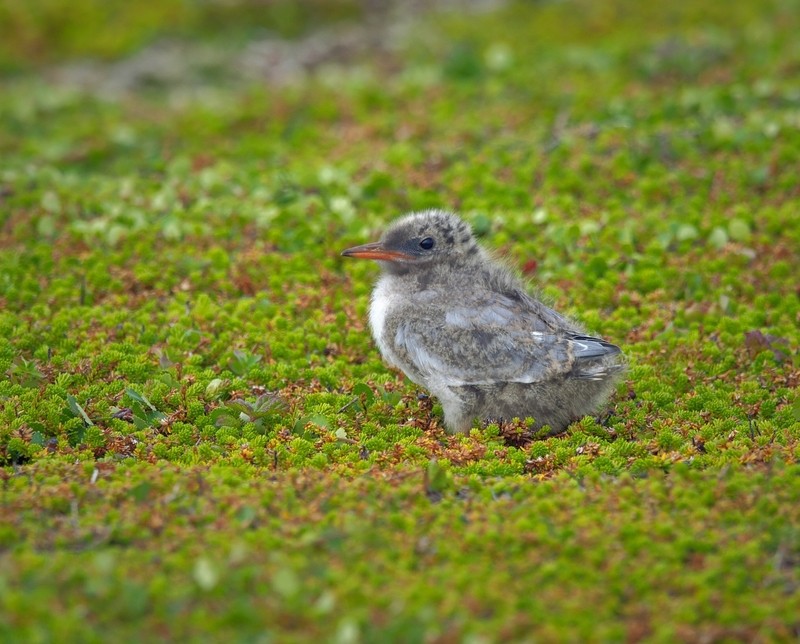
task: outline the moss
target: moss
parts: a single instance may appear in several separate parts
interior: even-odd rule
[[[123,56],[154,35],[179,32],[215,47],[236,49],[253,22],[248,2],[225,8],[127,8],[126,37],[115,44],[116,18],[100,42],[84,36],[103,17],[98,4],[84,1],[85,25],[70,18],[52,38],[40,39],[60,10],[40,1],[13,18],[30,26],[0,39],[0,67],[18,72],[0,80],[0,306],[0,590],[0,640],[96,640],[110,631],[120,638],[229,639],[454,640],[789,640],[797,636],[797,463],[800,456],[797,190],[797,17],[783,6],[711,0],[679,6],[576,2],[512,3],[474,18],[434,13],[400,45],[389,61],[321,72],[281,92],[202,77],[190,102],[169,86],[108,99],[66,87],[35,65],[70,55]],[[375,267],[341,260],[341,248],[368,240],[401,211],[432,206],[459,208],[487,244],[510,258],[554,305],[624,347],[630,371],[606,409],[557,436],[530,436],[521,426],[492,424],[456,438],[442,432],[440,406],[382,363],[368,334],[366,314]],[[301,11],[282,27],[295,34],[321,18]],[[230,29],[209,40],[208,19],[216,10]]]

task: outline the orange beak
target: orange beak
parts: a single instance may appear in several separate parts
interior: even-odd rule
[[[349,257],[387,261],[400,261],[412,259],[411,255],[398,251],[384,248],[381,242],[375,242],[349,248],[341,252],[341,255]]]

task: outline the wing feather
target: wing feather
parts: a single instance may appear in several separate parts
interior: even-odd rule
[[[500,382],[535,383],[562,377],[601,379],[614,368],[605,357],[620,353],[619,348],[601,339],[568,330],[573,325],[533,299],[521,306],[521,301],[498,294],[492,294],[479,302],[473,301],[426,318],[406,318],[396,328],[395,345],[425,380],[441,380],[451,386],[494,384]],[[558,318],[540,315],[530,302]]]

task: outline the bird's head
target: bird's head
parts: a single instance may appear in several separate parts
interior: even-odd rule
[[[419,269],[428,269],[438,264],[463,264],[480,255],[480,249],[468,224],[452,213],[439,210],[431,210],[407,215],[393,223],[386,231],[379,241],[346,249],[342,252],[344,256],[377,260],[385,270],[395,273],[404,273]]]

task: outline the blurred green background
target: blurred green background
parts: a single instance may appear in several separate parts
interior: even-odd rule
[[[360,17],[364,12],[363,3],[353,0],[154,0],[131,2],[120,0],[1,0],[0,5],[0,70],[17,71],[79,57],[91,57],[106,60],[116,59],[162,38],[215,39],[236,42],[268,32],[283,37],[295,37],[323,24]]]

